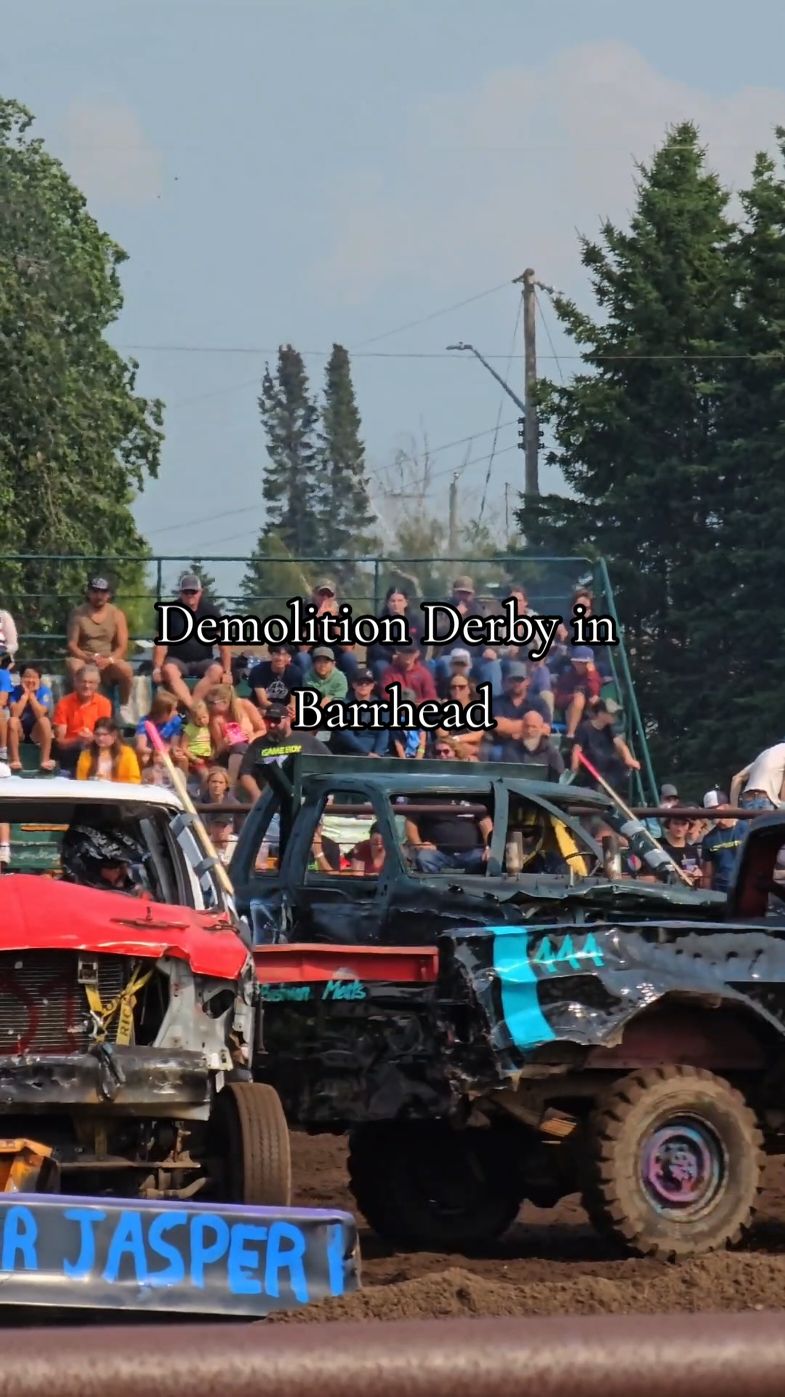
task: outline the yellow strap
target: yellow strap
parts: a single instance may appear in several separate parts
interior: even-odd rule
[[[568,866],[573,867],[579,876],[588,877],[588,862],[567,827],[562,823],[554,819],[551,824],[555,834],[560,854],[568,862]]]
[[[133,1030],[133,1012],[138,994],[151,979],[155,970],[152,969],[140,976],[133,974],[124,989],[107,1005],[103,1004],[97,986],[85,986],[89,1006],[95,1018],[100,1024],[100,1041],[104,1041],[109,1026],[116,1013],[119,1015],[116,1042],[122,1046],[130,1043]]]

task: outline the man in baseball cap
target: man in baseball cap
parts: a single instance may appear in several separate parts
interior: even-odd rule
[[[701,847],[702,887],[727,893],[731,885],[737,864],[739,852],[747,824],[721,813],[729,808],[728,795],[719,788],[714,788],[704,794],[703,807],[714,812],[713,827],[704,835]]]
[[[126,657],[129,645],[129,631],[125,613],[111,602],[111,587],[106,575],[96,574],[88,579],[85,602],[75,609],[70,618],[68,630],[66,666],[73,686],[77,674],[87,665],[96,665],[100,673],[101,687],[110,691],[116,684],[120,705],[120,720],[128,726],[135,720],[129,708],[133,684],[133,671]]]
[[[330,647],[317,645],[311,653],[311,667],[306,674],[303,683],[304,688],[316,690],[320,697],[321,707],[335,700],[344,700],[348,692],[348,682],[345,675],[336,665],[334,652]]]
[[[587,646],[577,646],[572,649],[569,660],[558,673],[554,696],[554,707],[565,723],[567,741],[574,739],[579,724],[583,719],[587,705],[590,701],[599,699],[603,680],[594,664],[593,650]]]

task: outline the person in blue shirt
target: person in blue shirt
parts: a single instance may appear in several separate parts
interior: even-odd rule
[[[10,711],[10,696],[14,686],[10,670],[12,660],[10,654],[6,653],[0,657],[0,760],[7,761],[8,753],[7,749]]]
[[[729,891],[736,867],[740,847],[747,827],[745,822],[722,816],[721,810],[729,807],[729,798],[723,791],[713,790],[704,795],[703,807],[716,811],[714,826],[704,838],[701,847],[702,878],[700,883],[703,888],[725,893]]]
[[[22,741],[37,745],[40,750],[40,770],[53,771],[56,765],[51,756],[53,741],[52,714],[53,708],[53,695],[50,687],[42,683],[42,675],[37,666],[27,662],[21,669],[21,682],[11,688],[8,698],[9,717],[8,724],[8,758],[11,772],[22,770],[20,751]]]
[[[377,730],[369,726],[370,717],[358,728],[333,731],[330,746],[332,752],[343,755],[361,755],[373,757],[381,757],[387,755],[390,742],[390,735],[387,729]],[[352,689],[347,696],[345,703],[369,703],[374,701],[374,677],[371,669],[360,669],[354,681]]]

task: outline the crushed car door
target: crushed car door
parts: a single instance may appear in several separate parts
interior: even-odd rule
[[[602,868],[602,848],[577,818],[539,794],[533,794],[528,784],[513,779],[506,782],[509,792],[519,798],[521,804],[535,812],[541,812],[540,830],[536,839],[536,852],[546,857],[551,856],[556,863],[560,863],[577,878],[589,877],[598,866]],[[513,832],[511,827],[505,852],[505,871],[506,869]],[[531,852],[524,848],[524,861]],[[526,871],[525,860],[522,871]]]
[[[282,876],[291,899],[292,921],[289,940],[349,945],[378,942],[388,876],[389,847],[384,837],[382,796],[374,789],[363,789],[360,783],[350,788],[337,782],[323,783],[305,795],[283,862]]]

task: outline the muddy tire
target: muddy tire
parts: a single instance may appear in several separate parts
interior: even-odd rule
[[[763,1139],[755,1116],[740,1093],[711,1072],[685,1066],[670,1066],[631,1074],[618,1083],[597,1106],[589,1125],[583,1202],[595,1227],[636,1254],[676,1260],[725,1248],[741,1241],[752,1220],[761,1184],[763,1161]]]
[[[352,1133],[348,1166],[350,1187],[358,1207],[373,1230],[384,1239],[417,1247],[459,1248],[488,1241],[502,1235],[514,1221],[520,1206],[520,1189],[505,1167],[505,1156],[487,1131],[457,1132],[431,1124],[419,1126],[364,1127]]]
[[[292,1189],[290,1139],[286,1118],[277,1092],[270,1085],[244,1082],[227,1084],[218,1096],[213,1121],[212,1138],[223,1162],[222,1197],[224,1201],[259,1206],[290,1206]]]

